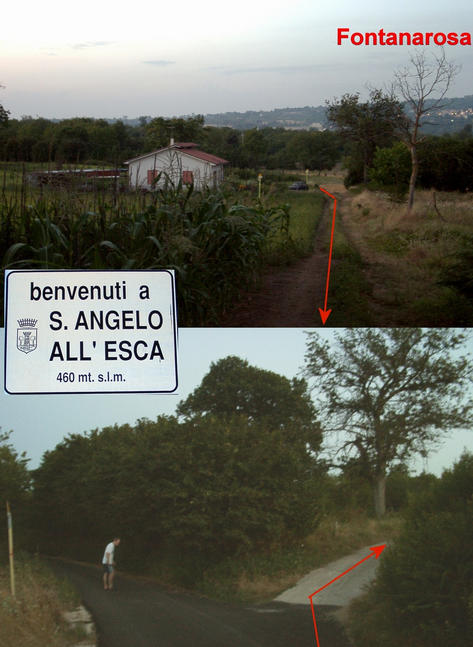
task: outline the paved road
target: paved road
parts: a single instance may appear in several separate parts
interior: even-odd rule
[[[153,582],[118,574],[116,579],[117,591],[103,592],[100,569],[91,566],[54,560],[50,564],[58,574],[67,576],[78,590],[85,605],[94,617],[99,639],[99,647],[315,647],[315,636],[310,608],[305,604],[289,604],[277,602],[261,605],[233,605],[215,602],[198,596],[167,592]],[[350,647],[341,627],[328,614],[337,607],[319,606],[317,608],[317,624],[321,647]]]
[[[367,556],[371,554],[370,547],[367,546],[349,555],[339,559],[313,571],[306,575],[292,588],[279,595],[276,600],[281,602],[299,604],[310,604],[308,596]],[[319,593],[314,598],[314,602],[317,606],[326,605],[346,606],[363,592],[366,586],[374,580],[379,561],[373,556]]]

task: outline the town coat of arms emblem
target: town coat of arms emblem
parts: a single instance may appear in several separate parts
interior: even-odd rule
[[[37,347],[37,337],[38,331],[36,327],[37,319],[26,318],[17,320],[19,327],[17,330],[17,347],[21,352],[28,353],[34,351]]]

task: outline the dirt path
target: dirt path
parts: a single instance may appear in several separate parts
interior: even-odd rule
[[[332,205],[327,201],[316,232],[314,251],[311,255],[286,268],[270,268],[264,272],[258,288],[243,295],[239,304],[223,318],[219,325],[223,327],[310,327],[323,325],[317,308],[323,307],[324,301],[328,259],[328,249],[332,218]],[[326,185],[329,192],[336,191],[340,193],[344,191],[343,185]]]
[[[116,582],[117,588],[113,593],[103,591],[101,570],[93,566],[54,560],[51,564],[58,574],[67,576],[79,592],[85,605],[92,614],[98,633],[98,647],[310,647],[315,644],[313,622],[310,610],[306,605],[275,602],[263,605],[233,605],[220,603],[195,595],[169,592],[150,580],[117,574]],[[319,609],[318,628],[321,645],[328,647],[350,647],[341,626],[323,609]]]

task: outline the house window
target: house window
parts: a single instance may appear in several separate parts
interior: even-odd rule
[[[193,184],[194,180],[193,173],[192,171],[183,171],[182,174],[182,180],[183,184]]]
[[[152,185],[154,180],[158,175],[158,171],[157,169],[147,170],[147,181],[148,185]]]

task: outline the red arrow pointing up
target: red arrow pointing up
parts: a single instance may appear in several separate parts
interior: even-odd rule
[[[331,264],[332,252],[333,246],[334,228],[335,224],[336,212],[337,201],[335,197],[327,191],[321,187],[319,187],[321,191],[328,195],[334,200],[333,215],[332,222],[330,243],[328,264],[325,295],[324,309],[319,308],[319,312],[324,326],[331,312],[331,309],[327,309],[328,291],[329,287]]]
[[[349,572],[357,567],[367,560],[374,556],[377,560],[387,545],[385,544],[378,546],[370,547],[371,553],[362,559],[339,575],[334,578],[326,584],[321,587],[316,591],[309,596],[311,606],[314,625],[317,647],[320,647],[320,645],[317,627],[314,608],[313,597]]]

